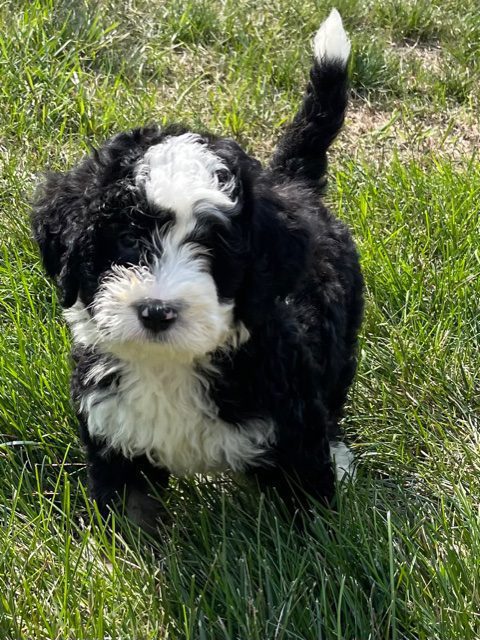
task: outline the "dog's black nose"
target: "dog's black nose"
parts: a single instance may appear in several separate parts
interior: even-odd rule
[[[136,305],[137,313],[140,321],[144,327],[154,332],[158,332],[163,331],[170,327],[176,319],[178,314],[176,310],[161,300],[148,298],[144,300]]]

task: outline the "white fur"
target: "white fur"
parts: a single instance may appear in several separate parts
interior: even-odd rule
[[[355,477],[354,455],[348,446],[344,443],[339,441],[337,442],[331,442],[330,445],[331,457],[333,461],[335,468],[337,480],[339,482],[346,476],[353,478]]]
[[[246,328],[233,322],[233,302],[219,302],[215,283],[208,269],[207,259],[201,247],[192,243],[178,244],[178,234],[173,228],[162,240],[163,251],[160,257],[154,256],[149,265],[114,265],[97,293],[92,308],[92,318],[79,301],[64,314],[71,327],[74,339],[83,344],[94,346],[128,360],[137,360],[143,357],[150,359],[154,357],[171,358],[191,361],[220,347],[235,348],[250,337]],[[178,310],[178,319],[166,330],[154,337],[144,328],[138,317],[135,305],[146,298],[159,299]]]
[[[273,441],[273,425],[266,421],[252,421],[243,429],[223,422],[218,416],[218,409],[206,394],[208,383],[204,376],[187,364],[175,362],[149,366],[144,363],[123,363],[118,365],[121,375],[119,386],[113,389],[95,390],[82,399],[82,409],[88,414],[88,428],[91,436],[105,439],[109,447],[122,452],[127,458],[145,454],[152,463],[166,467],[177,475],[215,472],[227,470],[241,471],[249,464],[254,464]],[[96,372],[96,376],[102,376],[102,365]],[[103,367],[106,371],[110,367],[106,363]]]
[[[70,328],[74,342],[86,346],[93,346],[99,342],[100,337],[95,323],[82,302],[78,299],[72,307],[63,310],[63,314]]]
[[[209,213],[223,217],[224,212],[232,208],[235,203],[230,197],[235,185],[233,178],[221,186],[216,172],[228,170],[222,160],[203,143],[200,134],[186,133],[181,135],[168,137],[162,142],[149,148],[144,157],[137,167],[136,176],[137,186],[144,188],[148,202],[159,207],[172,210],[176,215],[175,233],[184,236],[195,227],[195,215],[207,204]]]
[[[97,294],[93,308],[95,321],[104,341],[109,343],[113,352],[121,356],[117,348],[119,343],[152,343],[191,358],[204,355],[220,346],[226,341],[233,324],[233,304],[219,302],[215,284],[200,248],[192,243],[176,244],[175,232],[164,237],[162,258],[155,258],[150,266],[115,266]],[[134,305],[146,298],[159,299],[178,310],[178,319],[166,330],[153,339],[141,324]]]
[[[70,327],[74,342],[86,346],[94,346],[104,353],[111,353],[128,361],[162,362],[171,359],[176,361],[191,362],[199,355],[203,356],[206,352],[196,354],[191,351],[193,337],[197,338],[197,346],[211,341],[211,337],[203,335],[203,328],[199,326],[199,333],[195,336],[185,333],[180,341],[184,348],[175,347],[172,335],[168,341],[163,337],[162,341],[154,342],[142,336],[142,330],[138,325],[138,319],[136,315],[128,305],[118,304],[117,315],[109,319],[108,312],[108,302],[103,308],[104,318],[102,323],[103,331],[81,302],[77,301],[75,305],[63,311],[65,318]],[[220,305],[226,316],[225,320],[229,325],[228,330],[222,333],[222,339],[220,344],[216,344],[214,348],[235,349],[250,339],[250,333],[243,323],[230,324],[230,304]],[[112,313],[115,311],[116,303],[113,299],[110,301]],[[121,324],[124,319],[125,326]],[[111,331],[108,330],[111,323]]]
[[[336,9],[333,9],[328,17],[321,25],[314,38],[314,54],[316,59],[319,64],[331,62],[339,62],[344,66],[346,66],[350,53],[351,47],[350,41],[343,27],[341,16]]]

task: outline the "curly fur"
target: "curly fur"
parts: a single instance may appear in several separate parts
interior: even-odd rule
[[[347,61],[350,47],[337,12],[333,11],[315,38],[315,58],[303,104],[281,139],[269,167],[264,167],[232,140],[201,132],[196,134],[180,126],[139,128],[115,136],[70,171],[49,175],[37,195],[31,224],[48,274],[57,283],[75,344],[72,394],[87,455],[91,492],[104,514],[121,494],[137,520],[142,521],[141,504],[149,484],[165,488],[169,474],[211,473],[228,469],[254,476],[262,487],[274,486],[293,509],[303,502],[305,493],[328,502],[334,494],[333,456],[341,476],[350,466],[349,450],[338,440],[340,416],[356,367],[356,340],[361,321],[363,286],[357,253],[349,231],[320,201],[327,165],[327,150],[343,123],[347,99]],[[153,333],[139,314],[139,305],[153,300],[167,306],[170,325]]]

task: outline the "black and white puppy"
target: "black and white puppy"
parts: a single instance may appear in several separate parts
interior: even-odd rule
[[[319,202],[327,165],[326,152],[342,125],[347,102],[347,63],[351,46],[335,9],[314,36],[314,62],[303,103],[266,168],[231,139],[190,131],[180,126],[139,128],[115,136],[69,172],[50,174],[37,195],[33,213],[33,228],[47,274],[57,282],[75,343],[72,391],[87,456],[91,493],[104,515],[121,496],[131,517],[144,525],[150,514],[149,489],[166,487],[170,473],[178,475],[232,471],[255,477],[261,488],[275,487],[292,510],[301,505],[306,494],[328,503],[336,488],[333,458],[341,475],[350,468],[351,454],[339,438],[339,420],[356,365],[356,342],[362,314],[363,286],[357,254],[348,229]]]

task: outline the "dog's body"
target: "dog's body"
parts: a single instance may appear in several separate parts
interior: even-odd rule
[[[350,47],[337,12],[333,11],[315,37],[315,59],[303,104],[266,170],[232,140],[190,132],[180,127],[138,129],[116,136],[69,173],[50,175],[36,201],[32,225],[48,274],[58,282],[75,342],[72,392],[87,453],[91,491],[102,513],[106,513],[118,495],[124,495],[131,515],[143,523],[148,486],[166,487],[169,474],[211,473],[229,469],[256,477],[262,487],[274,486],[294,508],[304,492],[328,502],[334,493],[333,450],[339,467],[348,466],[348,449],[338,441],[338,423],[356,365],[355,346],[362,313],[362,281],[357,255],[348,230],[318,202],[326,169],[326,151],[343,123],[347,99],[347,63]]]

